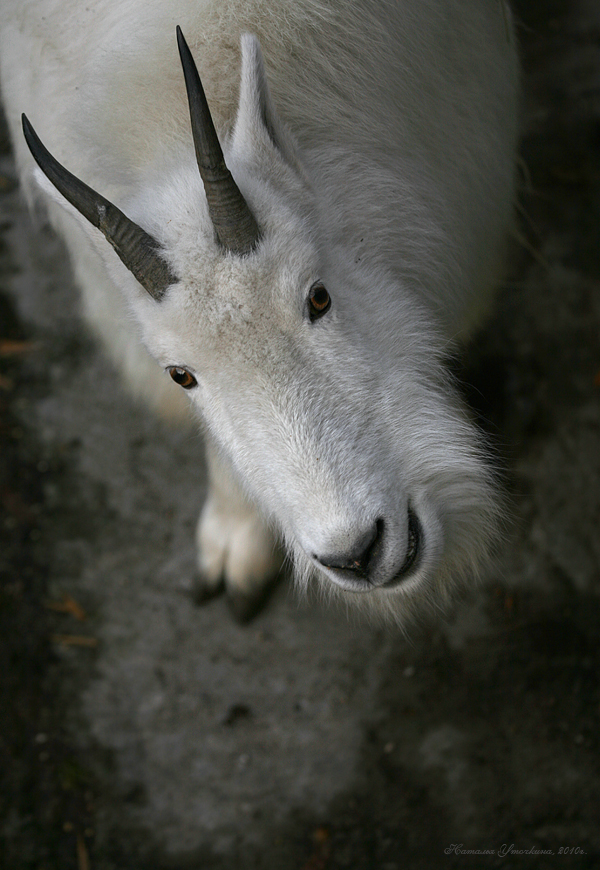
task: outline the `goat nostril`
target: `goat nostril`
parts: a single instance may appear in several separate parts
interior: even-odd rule
[[[384,525],[383,519],[378,519],[373,526],[356,541],[351,551],[345,554],[334,554],[316,558],[323,566],[332,569],[349,571],[359,575],[366,575],[373,552],[383,533]]]

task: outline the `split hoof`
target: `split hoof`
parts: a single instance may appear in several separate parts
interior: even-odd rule
[[[279,577],[275,579],[251,593],[241,591],[237,589],[228,588],[226,591],[227,602],[231,613],[235,621],[240,625],[245,625],[251,622],[265,607],[279,582]]]

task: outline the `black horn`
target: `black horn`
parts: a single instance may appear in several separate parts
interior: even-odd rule
[[[177,282],[167,263],[157,252],[158,242],[130,219],[114,205],[68,171],[52,156],[42,143],[24,113],[22,119],[24,136],[34,158],[43,172],[57,189],[89,222],[103,233],[124,264],[154,299],[160,301],[169,285]]]
[[[205,190],[210,216],[220,245],[226,250],[242,255],[252,251],[260,238],[260,233],[256,220],[226,165],[196,65],[179,25],[177,31],[177,40],[185,81],[189,105],[193,138],[198,166]]]

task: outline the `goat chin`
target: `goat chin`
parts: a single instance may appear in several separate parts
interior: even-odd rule
[[[261,606],[287,554],[301,590],[316,581],[325,594],[400,623],[423,606],[440,607],[457,584],[474,577],[496,539],[502,508],[484,443],[470,421],[444,365],[444,354],[477,325],[501,276],[505,242],[512,221],[517,130],[518,64],[511,15],[504,0],[285,0],[267,5],[261,0],[100,0],[87,9],[71,0],[5,0],[0,33],[0,81],[23,188],[32,204],[42,204],[67,245],[90,325],[100,336],[134,391],[180,426],[199,416],[206,438],[210,490],[198,527],[198,599],[207,599],[224,587],[237,617],[246,621]],[[185,85],[172,24],[181,25],[178,41]]]

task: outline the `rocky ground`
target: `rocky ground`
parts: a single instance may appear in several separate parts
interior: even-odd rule
[[[0,867],[10,870],[388,870],[461,867],[594,868],[600,866],[599,688],[600,534],[600,8],[595,0],[522,0],[517,4],[524,63],[524,123],[520,233],[509,279],[483,332],[474,341],[460,370],[466,391],[499,454],[515,521],[483,587],[465,598],[448,618],[416,627],[409,637],[354,622],[316,602],[300,602],[284,587],[249,628],[233,625],[222,600],[200,610],[189,601],[193,529],[205,486],[201,448],[195,432],[172,432],[132,403],[78,318],[78,302],[61,246],[46,229],[33,229],[20,199],[6,140],[0,164]]]

